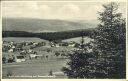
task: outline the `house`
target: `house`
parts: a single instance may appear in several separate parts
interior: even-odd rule
[[[54,71],[53,76],[64,76],[64,73],[62,72],[55,72]]]
[[[72,41],[68,43],[69,48],[70,47],[74,47],[76,43]]]
[[[32,51],[33,50],[29,49],[28,52],[31,53]]]
[[[36,56],[36,54],[30,54],[30,58],[35,58]]]
[[[87,48],[88,53],[93,52],[93,50],[88,48],[88,50]]]
[[[7,51],[9,52],[14,52],[14,48],[13,50],[12,48]]]
[[[15,62],[23,62],[27,60],[23,57],[25,56],[20,55],[19,56],[15,56]]]
[[[14,46],[10,47],[14,49],[16,47]]]
[[[56,47],[59,47],[59,44],[56,44]]]
[[[9,42],[12,44],[15,42],[13,41]]]
[[[51,47],[55,47],[57,45],[53,42],[51,42],[49,43]]]
[[[58,46],[68,46],[68,43],[66,42],[62,42],[58,44],[60,45]]]
[[[31,54],[30,53],[30,57],[29,55],[30,59],[40,57],[43,55]]]
[[[32,44],[35,45],[35,46],[39,44],[35,42]]]

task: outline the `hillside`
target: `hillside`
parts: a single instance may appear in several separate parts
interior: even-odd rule
[[[81,43],[82,38],[80,37],[77,37],[73,38],[62,40],[64,42],[68,42],[73,41],[77,43]],[[84,37],[84,43],[88,43],[89,42],[94,40],[88,37]]]
[[[2,22],[3,26],[2,24],[3,28],[2,26],[3,31],[20,31],[35,32],[37,33],[42,32],[53,32],[64,31],[71,30],[84,29],[93,28],[97,25],[95,24],[91,22],[92,23],[87,22],[86,24],[86,22],[84,23],[81,21],[83,23],[71,21],[61,20],[55,20],[51,19],[53,20],[47,19],[30,19],[18,18],[20,19],[12,18],[3,18]]]

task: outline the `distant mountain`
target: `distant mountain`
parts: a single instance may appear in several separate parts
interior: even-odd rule
[[[70,21],[79,23],[84,24],[85,24],[95,27],[95,25],[96,25],[100,22],[97,20],[70,20]]]
[[[53,20],[47,19],[35,19],[19,18],[3,18],[2,23],[2,27],[3,25],[2,30],[5,31],[22,31],[33,32],[37,32],[35,33],[40,32],[52,32],[65,31],[70,30],[85,29],[97,27],[95,26],[98,24],[90,22],[83,21],[85,22],[79,21],[81,22],[77,21],[73,21],[59,20],[51,19]]]

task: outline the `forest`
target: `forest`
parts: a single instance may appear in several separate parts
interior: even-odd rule
[[[51,41],[56,40],[60,40],[72,38],[78,37],[85,36],[92,38],[95,33],[96,35],[95,29],[91,28],[89,29],[85,29],[81,30],[83,29],[77,30],[71,30],[67,31],[55,32],[47,32],[37,33],[22,31],[2,31],[2,37],[35,37],[47,40]]]

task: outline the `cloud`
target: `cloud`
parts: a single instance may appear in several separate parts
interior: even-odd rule
[[[17,2],[5,2],[4,4],[3,2],[2,9],[2,16],[5,17],[20,17],[35,18],[44,18],[48,16],[50,13],[51,15],[51,8],[47,5],[38,5],[38,3],[36,2],[19,2],[21,3]]]
[[[64,5],[61,9],[60,7],[60,12],[64,13],[73,14],[78,14],[80,9],[79,9],[78,5],[68,4],[66,5]]]
[[[78,5],[70,4],[65,4],[67,5],[63,5],[58,11],[59,16],[63,17],[65,20],[66,18],[69,19],[75,17],[79,17],[81,11],[80,10]]]
[[[95,19],[97,19],[98,13],[97,15],[98,11],[102,11],[102,6],[100,5],[92,5],[94,6],[91,5],[89,6],[88,7],[88,8],[82,11],[84,12],[81,12],[85,15],[83,17],[88,20]]]
[[[102,4],[104,3],[76,3],[64,2],[66,3],[58,2],[60,3],[50,2],[51,3],[45,2],[46,3],[42,2],[41,3],[39,2],[33,1],[29,2],[19,1],[18,2],[14,1],[6,1],[8,2],[4,1],[6,2],[2,2],[2,16],[5,17],[20,17],[31,18],[52,19],[84,19],[89,20],[96,19],[98,15],[97,16],[97,11],[101,11],[102,9]],[[121,4],[120,11],[124,13],[126,9],[123,9],[126,5]]]

